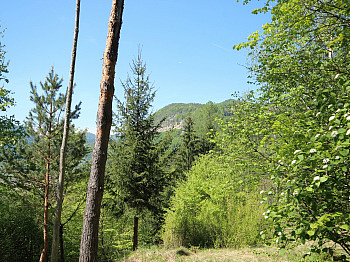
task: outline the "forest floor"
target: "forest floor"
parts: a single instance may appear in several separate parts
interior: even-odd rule
[[[277,247],[242,248],[238,249],[191,249],[182,248],[174,249],[165,249],[154,247],[147,249],[139,249],[138,251],[130,253],[131,254],[118,261],[131,262],[220,262],[236,262],[240,261],[245,262],[278,262],[301,261],[320,261],[318,262],[334,261],[330,258],[327,258],[327,254],[319,255],[313,255],[303,258],[303,254],[307,253],[307,246],[299,246],[295,248],[286,250],[278,250]]]

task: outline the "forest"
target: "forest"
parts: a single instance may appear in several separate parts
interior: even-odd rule
[[[350,261],[350,255],[350,49],[350,2],[346,0],[268,0],[255,14],[271,14],[271,20],[258,31],[251,34],[245,43],[232,43],[234,50],[246,50],[248,54],[247,70],[255,89],[243,94],[234,94],[223,103],[191,104],[172,104],[153,113],[153,103],[158,97],[141,50],[130,64],[130,74],[122,82],[124,97],[114,97],[114,77],[124,4],[123,0],[113,0],[102,74],[96,134],[93,147],[88,141],[89,134],[74,125],[81,112],[81,103],[72,104],[76,45],[79,25],[80,0],[77,0],[76,23],[68,88],[64,88],[63,79],[51,67],[45,79],[38,83],[30,82],[30,99],[32,107],[24,123],[7,114],[7,110],[16,104],[7,88],[9,59],[6,55],[6,46],[0,43],[0,125],[0,261],[121,261],[141,248],[159,247],[167,250],[183,247],[191,250],[272,246],[278,251],[308,244],[301,261]],[[244,0],[242,4],[247,4],[252,0]],[[0,31],[6,40],[6,32]]]

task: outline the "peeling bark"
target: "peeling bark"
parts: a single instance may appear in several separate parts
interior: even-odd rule
[[[124,4],[124,0],[113,0],[112,9],[109,22],[108,32],[105,51],[103,59],[103,66],[102,77],[100,87],[100,96],[97,117],[97,127],[95,145],[94,145],[90,178],[88,186],[86,206],[84,216],[83,228],[81,240],[80,253],[79,262],[97,262],[98,240],[98,231],[100,214],[100,210],[104,187],[104,177],[109,137],[112,121],[112,104],[114,92],[114,86],[115,68],[118,52],[118,46],[122,21],[122,16]]]
[[[50,122],[49,121],[48,136],[47,152],[46,159],[46,165],[45,186],[44,207],[44,212],[43,231],[44,247],[40,256],[39,262],[43,262],[46,261],[47,254],[48,250],[48,217],[49,201],[49,197],[50,175],[51,153],[51,141],[52,123]],[[49,115],[50,113],[50,119],[52,119],[53,111],[53,103],[51,100]]]
[[[49,195],[49,185],[50,181],[49,180],[50,166],[50,162],[48,162],[46,168],[46,173],[45,190],[44,209],[44,216],[43,229],[44,247],[40,256],[40,258],[39,262],[44,262],[46,258],[48,250],[48,217],[49,201],[48,203]],[[48,152],[50,149],[50,144],[49,147]]]

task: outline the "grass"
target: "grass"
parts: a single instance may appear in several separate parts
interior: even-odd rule
[[[321,262],[334,261],[330,258],[327,258],[327,254],[319,255],[313,255],[303,259],[303,255],[307,252],[307,246],[299,246],[295,248],[287,250],[279,250],[275,247],[244,248],[236,249],[231,248],[225,249],[188,249],[184,248],[172,249],[165,249],[157,247],[153,247],[148,249],[140,249],[137,251],[132,253],[117,261],[130,262],[206,262],[234,262],[238,261],[247,262],[277,262],[300,261],[317,261]]]

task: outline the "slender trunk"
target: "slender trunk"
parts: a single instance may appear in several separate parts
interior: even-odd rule
[[[49,195],[49,180],[50,166],[50,162],[48,161],[46,165],[46,173],[45,190],[44,209],[44,214],[43,231],[44,243],[44,247],[41,254],[39,262],[44,262],[47,255],[48,249],[48,213],[49,201],[48,203]],[[50,150],[50,143],[48,146],[48,150]]]
[[[138,225],[139,219],[136,214],[134,217],[134,228],[133,243],[133,251],[136,251],[138,247]]]
[[[40,257],[39,262],[44,262],[46,259],[47,254],[48,250],[48,219],[49,197],[50,175],[51,152],[51,133],[52,125],[51,120],[52,122],[53,108],[53,104],[51,100],[50,107],[50,112],[49,110],[50,119],[48,131],[48,142],[47,146],[46,165],[45,187],[44,206],[44,218],[43,227],[44,247]]]
[[[92,163],[89,183],[88,185],[86,206],[84,216],[83,227],[81,241],[79,262],[97,262],[98,240],[98,233],[100,210],[104,187],[104,175],[107,156],[108,143],[112,121],[112,103],[114,92],[114,87],[115,67],[117,59],[119,38],[122,21],[122,15],[124,4],[124,0],[113,0],[112,9],[110,17],[106,46],[103,59],[103,66],[102,77],[100,87],[100,96],[97,117],[97,127],[96,136],[92,159]]]
[[[78,38],[79,26],[80,0],[76,0],[76,4],[75,27],[73,44],[71,62],[69,82],[66,97],[65,120],[61,147],[60,152],[60,157],[59,178],[57,188],[57,202],[53,232],[52,248],[51,253],[51,262],[58,262],[58,248],[59,236],[61,221],[61,217],[63,198],[64,179],[65,173],[65,164],[66,152],[69,130],[70,121],[71,105],[73,89],[74,81],[74,75],[76,56],[77,42]]]
[[[60,262],[64,262],[65,261],[64,254],[64,248],[63,233],[63,228],[64,228],[63,224],[60,224],[60,258],[61,256]]]

